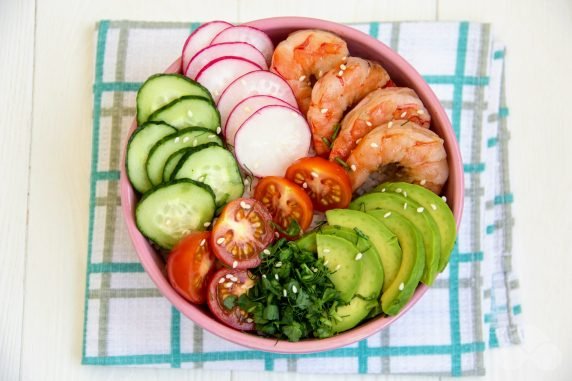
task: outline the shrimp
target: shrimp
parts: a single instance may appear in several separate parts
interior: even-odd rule
[[[416,123],[425,128],[429,128],[431,117],[421,101],[413,90],[409,88],[393,87],[387,87],[385,88],[376,90],[370,93],[347,114],[342,121],[339,133],[333,144],[329,158],[333,161],[338,157],[345,160],[356,145],[356,141],[364,136],[375,127],[396,119],[408,120]]]
[[[323,156],[328,154],[333,136],[337,126],[342,119],[344,112],[358,102],[373,90],[383,87],[389,80],[389,76],[385,69],[379,64],[356,57],[350,57],[345,64],[330,71],[317,81],[312,91],[312,97],[310,107],[307,114],[307,118],[313,134],[313,145],[317,154]]]
[[[346,42],[335,34],[319,30],[300,30],[289,35],[287,39],[279,43],[273,53],[270,70],[284,78],[292,88],[300,110],[305,116],[310,105],[312,88],[314,81],[330,70],[338,67],[345,62],[349,53]]]
[[[384,181],[403,181],[421,185],[437,194],[439,194],[449,175],[446,152],[444,148],[444,141],[432,131],[410,121],[404,120],[396,120],[375,128],[363,137],[361,141],[348,157],[347,163],[350,169],[349,174],[353,189],[359,194],[369,191],[372,186]],[[376,180],[380,180],[373,184],[367,184]]]

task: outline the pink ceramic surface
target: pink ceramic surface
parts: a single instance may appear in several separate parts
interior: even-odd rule
[[[327,339],[301,341],[296,343],[265,338],[230,328],[216,320],[205,307],[190,304],[175,292],[169,283],[164,268],[164,262],[138,230],[134,220],[134,212],[138,199],[126,176],[124,163],[125,149],[122,158],[120,183],[122,206],[127,227],[137,253],[144,268],[161,292],[180,312],[200,326],[214,334],[240,345],[264,351],[283,353],[305,353],[329,350],[345,346],[368,337],[391,324],[410,309],[423,295],[429,288],[421,283],[410,301],[397,316],[376,318],[351,330]],[[260,29],[267,33],[275,44],[286,38],[288,34],[296,30],[310,28],[327,30],[337,34],[347,41],[351,55],[372,59],[380,62],[398,85],[413,88],[417,93],[432,116],[432,129],[444,139],[449,162],[450,176],[444,192],[455,217],[458,228],[461,219],[464,195],[463,170],[462,161],[454,132],[444,110],[433,92],[416,70],[400,56],[382,43],[368,35],[350,27],[323,20],[295,17],[282,17],[253,21],[246,24]],[[170,74],[180,71],[180,58],[165,71]],[[136,128],[135,120],[130,131]]]

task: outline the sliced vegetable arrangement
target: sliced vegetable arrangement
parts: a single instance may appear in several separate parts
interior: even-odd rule
[[[456,239],[456,224],[451,210],[439,194],[449,175],[444,143],[430,128],[430,116],[413,90],[396,86],[380,64],[349,55],[345,41],[332,33],[315,30],[296,31],[276,47],[264,32],[248,26],[236,26],[220,20],[202,25],[189,36],[182,51],[180,74],[153,74],[137,93],[137,128],[131,135],[126,150],[126,172],[134,189],[141,195],[135,214],[138,229],[160,250],[169,251],[165,270],[174,289],[190,303],[206,304],[217,319],[235,329],[290,341],[329,337],[379,315],[396,316],[411,299],[420,282],[430,286],[447,264]]]

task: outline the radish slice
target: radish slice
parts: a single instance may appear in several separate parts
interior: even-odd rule
[[[273,44],[269,37],[262,31],[256,28],[242,25],[229,28],[223,30],[212,40],[211,44],[216,44],[226,42],[246,42],[252,45],[260,51],[264,56],[268,64],[270,63],[274,48]]]
[[[185,70],[192,57],[200,50],[210,45],[211,42],[221,31],[234,26],[226,21],[213,21],[202,25],[190,34],[183,47],[181,65],[181,73]]]
[[[222,57],[241,57],[249,60],[260,66],[263,70],[267,70],[268,66],[262,53],[253,46],[244,42],[230,42],[226,43],[222,43],[209,46],[201,50],[193,56],[186,68],[185,75],[191,79],[195,79],[197,75],[204,66],[214,59]]]
[[[236,133],[242,124],[255,112],[263,107],[271,105],[279,105],[289,107],[298,112],[298,110],[292,107],[287,103],[275,97],[266,95],[255,95],[247,98],[237,104],[233,109],[223,129],[227,143],[234,145],[234,142]]]
[[[250,72],[238,78],[226,88],[218,100],[217,107],[221,115],[221,125],[224,126],[233,108],[241,101],[253,95],[269,95],[281,99],[293,107],[297,108],[296,100],[290,87],[284,79],[277,75],[268,71],[260,71]]]
[[[311,135],[309,127],[304,117],[298,112],[287,106],[272,105],[261,108],[245,121],[236,134],[235,139],[235,154],[238,161],[245,170],[250,171],[257,177],[274,176],[284,176],[286,170],[291,163],[300,158],[307,156],[311,141]]]
[[[197,81],[209,90],[215,102],[219,99],[221,94],[228,85],[238,78],[249,72],[257,71],[262,69],[260,66],[246,59],[238,57],[221,57],[212,61],[203,67],[203,68],[198,74],[196,78]]]

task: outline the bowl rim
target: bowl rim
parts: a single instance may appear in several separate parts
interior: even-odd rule
[[[121,206],[125,223],[136,253],[145,271],[165,298],[184,315],[196,324],[213,334],[234,343],[251,349],[284,354],[298,354],[319,352],[343,347],[364,339],[387,327],[406,313],[416,304],[427,291],[429,287],[420,283],[411,299],[397,315],[389,317],[378,317],[347,331],[326,339],[312,339],[295,342],[266,338],[231,328],[204,313],[200,308],[188,302],[173,289],[164,272],[158,265],[151,246],[147,240],[139,231],[134,220],[134,214],[137,197],[127,177],[125,165],[126,145],[122,149],[120,175],[120,186]],[[417,92],[421,98],[435,106],[431,114],[432,120],[437,120],[443,131],[441,135],[448,147],[449,165],[449,182],[454,181],[458,190],[449,201],[453,211],[458,231],[463,209],[464,191],[463,167],[458,142],[446,113],[437,97],[423,78],[404,58],[380,41],[369,35],[349,26],[330,21],[304,17],[271,17],[252,21],[242,24],[255,27],[266,31],[274,29],[323,29],[342,35],[351,40],[357,40],[368,46],[374,45],[377,53],[401,68],[407,77],[415,83]],[[178,73],[180,69],[180,57],[166,69],[164,73]],[[129,135],[138,127],[135,117],[129,131]]]

